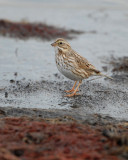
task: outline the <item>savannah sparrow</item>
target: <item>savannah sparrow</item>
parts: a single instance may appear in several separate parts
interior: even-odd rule
[[[78,92],[78,89],[81,84],[83,79],[89,78],[91,76],[104,76],[109,78],[112,79],[112,78],[107,76],[103,74],[98,70],[90,63],[89,64],[88,60],[81,56],[71,48],[70,44],[65,40],[61,38],[60,38],[55,41],[55,42],[51,44],[54,47],[55,51],[55,59],[58,70],[65,76],[70,79],[75,81],[73,88],[70,90],[65,91],[65,92],[70,93],[72,93],[65,96],[70,97],[77,95],[81,95],[77,93],[75,92]],[[79,82],[79,83],[75,90],[75,87],[78,80]]]

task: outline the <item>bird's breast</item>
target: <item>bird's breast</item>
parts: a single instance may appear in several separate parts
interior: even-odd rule
[[[72,80],[76,80],[74,81],[82,79],[81,78],[81,77],[77,75],[72,72],[73,68],[73,65],[70,63],[69,62],[66,58],[67,57],[61,56],[63,55],[56,54],[55,59],[58,70],[66,77]]]
[[[62,55],[56,54],[55,59],[57,67],[59,70],[59,71],[65,69],[63,70],[70,69],[68,64],[64,57]]]

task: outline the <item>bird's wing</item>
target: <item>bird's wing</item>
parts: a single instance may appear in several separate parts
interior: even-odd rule
[[[87,59],[81,56],[77,53],[74,51],[72,51],[74,56],[73,55],[74,59],[75,62],[79,68],[83,69],[88,72],[93,72],[97,74],[101,72],[98,70],[90,63],[89,62]]]
[[[91,72],[99,73],[101,71],[97,70],[91,63],[90,64],[86,58],[82,57],[83,58],[80,58],[78,65],[80,68],[87,70]]]

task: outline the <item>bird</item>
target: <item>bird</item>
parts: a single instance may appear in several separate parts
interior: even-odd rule
[[[54,41],[51,45],[54,47],[55,53],[55,59],[56,65],[59,71],[66,77],[74,81],[76,81],[75,82],[71,90],[67,90],[64,92],[71,93],[64,96],[68,97],[72,97],[77,95],[81,95],[80,94],[76,92],[80,91],[78,89],[81,84],[83,79],[86,79],[90,77],[91,76],[102,76],[106,77],[110,79],[114,79],[113,78],[103,74],[92,65],[87,59],[83,57],[75,51],[74,51],[70,45],[66,40],[62,38],[58,38],[58,39]],[[79,82],[76,88],[75,87],[77,83],[78,82]]]

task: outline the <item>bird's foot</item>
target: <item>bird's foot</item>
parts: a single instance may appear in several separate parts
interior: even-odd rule
[[[66,93],[70,93],[75,91],[74,89],[70,89],[72,90],[65,90]],[[79,90],[76,91],[77,93]]]
[[[74,92],[71,94],[65,95],[65,97],[72,97],[77,95],[81,95],[78,93]]]

